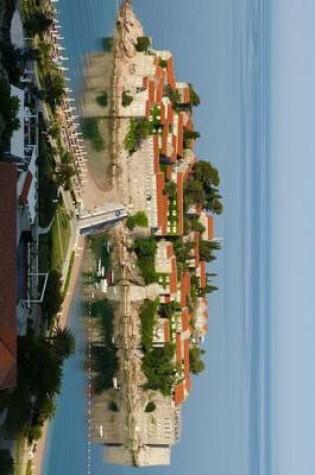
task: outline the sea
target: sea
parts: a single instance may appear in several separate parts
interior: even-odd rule
[[[77,354],[65,364],[63,389],[58,399],[57,415],[50,425],[42,475],[85,475],[89,474],[128,475],[143,472],[154,475],[233,475],[269,475],[273,472],[272,463],[271,343],[270,300],[270,221],[268,211],[270,207],[270,161],[268,132],[270,55],[270,9],[268,0],[134,0],[133,5],[156,49],[169,49],[174,53],[176,74],[179,79],[193,83],[201,98],[201,104],[194,112],[196,128],[201,134],[197,147],[198,156],[213,163],[220,171],[224,213],[216,219],[216,236],[222,239],[223,249],[209,270],[218,274],[215,281],[220,290],[209,297],[209,333],[204,344],[206,371],[193,379],[193,390],[183,409],[182,439],[172,452],[172,466],[140,469],[109,465],[104,462],[103,447],[89,445],[87,437],[87,418],[86,379],[83,368],[86,337],[80,314],[79,296],[76,292],[71,310],[71,326],[77,338]],[[118,7],[118,0],[60,0],[55,3],[62,28],[63,41],[69,61],[71,86],[79,103],[86,55],[101,48],[100,39],[112,33]]]

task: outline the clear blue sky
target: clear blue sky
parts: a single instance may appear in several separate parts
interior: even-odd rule
[[[210,299],[210,316],[205,373],[195,380],[192,394],[184,409],[182,441],[174,451],[172,467],[144,470],[151,475],[212,475],[311,475],[315,470],[315,373],[313,369],[315,358],[315,321],[312,301],[315,261],[314,230],[315,200],[313,195],[315,171],[314,149],[315,73],[315,1],[309,0],[134,0],[135,9],[143,21],[146,32],[153,37],[155,47],[174,51],[177,78],[193,82],[203,101],[195,115],[196,128],[201,132],[198,148],[200,158],[208,159],[220,168],[225,208],[224,216],[218,223],[218,233],[224,237],[224,249],[216,266],[220,292]],[[60,5],[64,13],[65,36],[76,78],[80,78],[81,70],[77,55],[92,44],[91,37],[109,33],[109,24],[114,20],[115,0],[61,0]],[[96,473],[127,474],[142,471],[120,468],[104,467],[99,463]]]

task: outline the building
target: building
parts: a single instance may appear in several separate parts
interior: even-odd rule
[[[17,354],[17,249],[16,245],[17,225],[17,196],[16,192],[18,175],[17,165],[1,162],[0,167],[0,259],[1,264],[0,281],[0,294],[1,300],[0,323],[0,390],[13,388],[16,384]]]

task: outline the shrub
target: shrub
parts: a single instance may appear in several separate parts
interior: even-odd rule
[[[61,290],[62,288],[62,279],[61,281],[62,276],[60,272],[54,270],[50,272],[46,289],[43,304],[44,313],[49,321],[57,314],[61,307],[63,299]]]
[[[159,60],[159,66],[162,68],[166,68],[167,66],[167,61],[161,58]]]
[[[1,473],[4,475],[10,475],[14,473],[14,461],[11,455],[9,450],[5,449],[0,449],[0,461]]]
[[[4,76],[0,76],[0,151],[4,150],[14,131],[18,129],[20,125],[17,115],[19,108],[19,99],[15,96],[11,96],[10,85]]]
[[[127,221],[127,225],[128,229],[132,230],[137,226],[144,227],[148,227],[149,224],[147,216],[144,211],[140,211],[133,215],[128,217]]]
[[[153,338],[153,332],[156,321],[156,315],[158,306],[158,302],[150,300],[145,300],[140,308],[139,312],[141,323],[141,342],[144,348],[145,352],[152,350]]]
[[[144,37],[139,37],[137,38],[137,42],[135,45],[136,50],[139,52],[147,51],[148,49],[151,45],[151,40],[149,37],[143,36]]]
[[[196,92],[192,84],[190,83],[189,82],[190,98],[190,102],[191,106],[198,106],[200,103],[200,98],[198,94]]]
[[[119,408],[116,402],[115,402],[111,400],[108,405],[108,409],[113,412],[119,412]]]
[[[133,102],[133,98],[127,91],[123,91],[122,96],[122,103],[123,107],[127,107],[128,106]]]
[[[171,395],[172,389],[175,382],[175,377],[176,369],[173,361],[175,353],[175,345],[168,343],[163,347],[159,348],[155,348],[151,351],[145,354],[143,361],[142,368],[147,378],[145,386],[146,389],[158,390],[165,396]]]
[[[94,117],[90,117],[88,118],[84,118],[82,122],[82,127],[83,137],[86,139],[90,140],[92,145],[93,149],[98,152],[102,151],[104,148],[104,141],[102,136],[99,130],[98,123],[98,118]]]
[[[137,239],[134,245],[134,249],[137,255],[138,259],[137,263],[141,274],[145,282],[145,284],[149,284],[157,281],[157,275],[155,269],[155,258],[157,247],[157,242],[153,239]]]
[[[145,412],[149,413],[155,411],[156,407],[156,404],[152,401],[151,401],[146,405],[145,410]]]
[[[104,91],[104,92],[96,97],[96,102],[102,107],[107,107],[108,105],[108,95],[106,91]]]
[[[102,43],[102,46],[104,51],[109,52],[112,50],[113,46],[113,37],[105,37],[101,39]]]
[[[152,131],[152,126],[148,119],[144,118],[140,119],[130,119],[129,130],[126,137],[124,142],[126,150],[127,150],[131,153],[135,152],[140,146],[141,141],[147,138]]]

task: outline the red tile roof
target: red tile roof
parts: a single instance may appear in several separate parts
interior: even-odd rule
[[[175,386],[175,392],[174,396],[175,404],[178,405],[182,404],[184,400],[184,383],[181,383]]]
[[[207,221],[208,221],[207,225],[208,229],[208,240],[212,240],[214,237],[214,217],[212,215],[208,215],[210,216],[207,216]]]
[[[182,113],[180,113],[178,119],[178,123],[177,142],[177,155],[181,157],[183,156],[183,140],[184,128],[183,124],[184,118]]]
[[[176,360],[178,363],[182,362],[182,344],[181,335],[178,333],[176,333]]]
[[[156,175],[159,171],[159,144],[158,137],[159,136],[155,135],[153,137],[154,156],[154,172]]]
[[[162,172],[158,172],[156,176],[157,184],[157,208],[158,226],[161,230],[162,234],[165,235],[167,230],[167,217],[168,203],[168,199],[166,195],[164,195],[164,191],[165,185],[164,175]]]
[[[185,307],[182,311],[182,328],[183,332],[184,332],[189,329],[190,314],[188,309],[186,308]]]
[[[190,373],[189,354],[189,339],[185,340],[184,341],[184,368],[185,382],[185,386],[188,392],[190,388]]]
[[[149,79],[148,86],[148,97],[150,102],[153,103],[155,102],[155,91],[156,89],[154,80]]]
[[[206,262],[204,261],[200,261],[200,287],[202,288],[206,287]]]
[[[164,78],[160,78],[157,85],[156,92],[156,102],[159,103],[161,102],[163,96],[164,90]]]
[[[189,86],[188,86],[184,88],[184,103],[189,103],[190,101],[190,91]]]
[[[164,338],[165,342],[170,342],[171,337],[170,336],[170,322],[167,318],[164,323]]]
[[[167,61],[167,65],[166,69],[167,73],[167,79],[168,83],[172,89],[174,89],[176,85],[174,69],[174,65],[173,58],[172,55]]]
[[[184,187],[184,183],[189,175],[190,169],[191,168],[187,168],[184,172],[178,172],[177,175],[177,202],[178,212],[177,210],[178,216],[178,234],[183,235],[184,231],[184,199],[183,195]]]
[[[187,305],[187,298],[190,292],[190,276],[189,272],[183,272],[181,278],[181,303],[182,307],[186,307]]]
[[[0,319],[0,389],[12,388],[16,383],[17,332],[16,312],[17,298],[17,251],[16,247],[17,231],[17,198],[16,194],[17,186],[17,178],[18,174],[16,165],[4,163],[0,163],[0,234],[1,238],[0,253],[1,270],[0,275],[0,296],[1,300]]]
[[[149,117],[151,113],[151,105],[152,105],[150,101],[148,99],[146,102],[146,107],[145,114],[146,118],[150,118]]]
[[[177,273],[176,258],[174,255],[171,261],[171,266],[170,285],[170,291],[172,294],[177,292]]]

